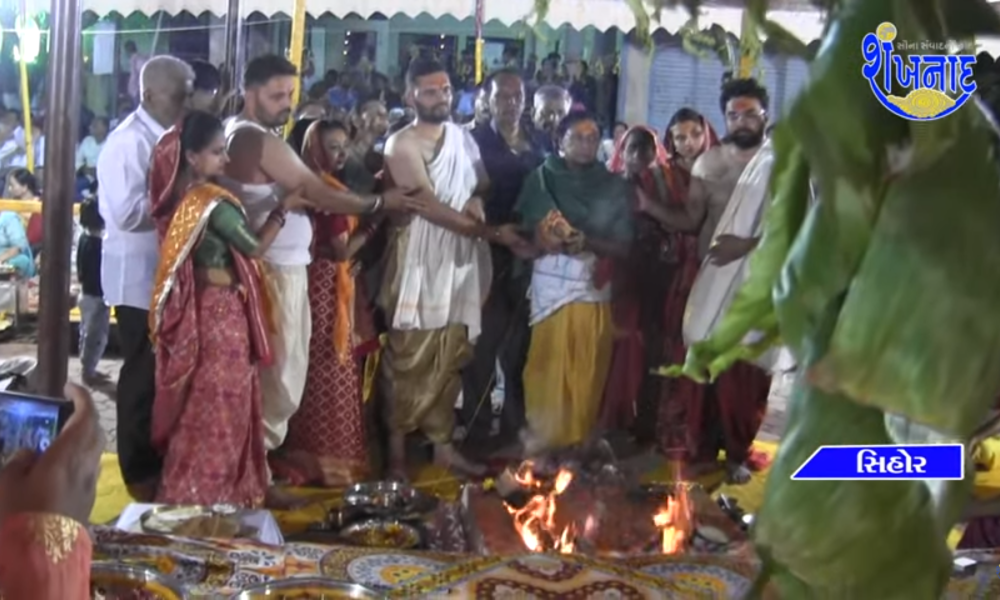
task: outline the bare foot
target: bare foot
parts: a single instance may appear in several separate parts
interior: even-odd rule
[[[480,477],[486,474],[487,470],[486,466],[470,461],[463,456],[450,444],[435,445],[434,454],[434,461],[438,465],[461,474],[470,475],[476,477]]]
[[[725,466],[727,474],[727,481],[732,484],[741,485],[748,483],[751,478],[751,472],[744,463],[733,463],[727,462]]]
[[[264,502],[266,508],[273,510],[293,510],[309,504],[309,500],[292,494],[291,493],[276,486],[270,486],[266,493]]]

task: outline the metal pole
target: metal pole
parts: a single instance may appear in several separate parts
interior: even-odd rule
[[[46,146],[46,180],[42,213],[43,231],[46,247],[41,264],[38,346],[37,385],[39,393],[60,398],[67,377],[70,336],[69,312],[70,308],[69,285],[72,245],[72,215],[75,186],[75,152],[79,122],[81,90],[81,14],[79,0],[52,0],[49,32],[50,52],[47,73],[47,115],[50,120]]]
[[[20,91],[22,107],[22,114],[27,164],[28,170],[35,174],[35,151],[33,137],[30,88],[24,40],[27,24],[29,18],[26,0],[20,3],[21,13],[17,21],[20,82]]]
[[[475,32],[476,38],[474,52],[475,68],[474,72],[475,76],[475,83],[478,85],[482,83],[484,75],[483,70],[483,55],[484,47],[483,30],[484,8],[484,0],[476,0],[475,21]]]
[[[296,78],[292,101],[292,106],[297,108],[301,95],[302,79],[301,75],[302,61],[304,52],[306,17],[306,11],[305,0],[294,0],[293,16],[291,26],[291,33],[289,53],[288,59],[293,63],[300,72],[300,76]],[[286,138],[290,134],[295,122],[290,121],[286,124],[285,131]]]
[[[228,0],[224,33],[225,43],[223,64],[226,71],[226,79],[223,83],[225,92],[239,89],[241,68],[239,57],[241,57],[243,37],[242,33],[243,27],[243,21],[241,17],[241,0]],[[235,110],[235,96],[229,100],[226,112],[229,113]]]

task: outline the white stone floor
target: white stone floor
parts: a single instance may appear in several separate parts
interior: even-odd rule
[[[763,440],[776,441],[780,438],[785,422],[785,414],[791,383],[791,377],[776,377],[772,387],[767,414],[759,436]],[[102,426],[106,433],[108,451],[115,452],[117,444],[114,385],[111,384],[92,391],[100,413]],[[36,346],[31,344],[11,343],[0,345],[0,359],[16,356],[36,356]],[[106,358],[100,362],[99,371],[108,376],[111,382],[115,381],[121,366],[121,360],[116,358]],[[76,382],[81,382],[81,370],[79,360],[71,356],[69,366],[69,379]]]

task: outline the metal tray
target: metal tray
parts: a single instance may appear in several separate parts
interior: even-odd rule
[[[432,496],[423,493],[406,484],[392,481],[381,481],[356,484],[347,490],[344,495],[344,506],[360,509],[370,514],[407,519],[416,518],[433,510],[437,504],[437,499]]]
[[[396,520],[374,518],[351,524],[343,528],[339,533],[341,540],[351,545],[365,547],[395,549],[413,549],[421,546],[424,541],[424,536],[419,528],[411,524]],[[384,545],[360,543],[350,537],[370,530],[377,530],[390,526],[399,529],[406,537],[406,541],[397,545]]]
[[[252,538],[257,535],[257,531],[253,528],[245,526],[240,520],[239,508],[228,505],[200,506],[168,506],[153,507],[141,515],[139,521],[141,529],[147,533],[166,535],[177,535],[175,528],[183,522],[192,518],[217,516],[231,518],[239,522],[240,527],[232,539],[241,538]],[[173,514],[175,518],[163,518]]]
[[[384,596],[372,590],[357,584],[333,579],[313,577],[303,577],[276,580],[248,588],[230,597],[230,600],[246,600],[279,599],[283,594],[310,593],[309,600],[371,599],[378,599]]]
[[[178,581],[155,570],[135,565],[102,561],[92,562],[91,571],[91,584],[100,584],[102,580],[107,580],[108,584],[134,585],[157,595],[158,600],[185,600],[187,596],[182,585]]]

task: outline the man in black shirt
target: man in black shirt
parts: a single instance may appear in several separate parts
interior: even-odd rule
[[[463,370],[463,391],[462,414],[467,433],[478,441],[485,435],[501,433],[492,428],[488,433],[483,431],[490,423],[493,411],[492,394],[502,392],[502,411],[500,415],[500,430],[504,441],[512,441],[524,425],[524,401],[521,375],[526,357],[530,333],[528,325],[529,305],[526,298],[531,269],[518,258],[530,258],[534,252],[527,243],[517,257],[507,246],[491,244],[493,279],[489,295],[483,308],[482,331],[475,346],[473,361]],[[514,208],[526,176],[543,162],[544,154],[530,125],[522,120],[525,104],[524,82],[518,70],[506,69],[493,73],[487,90],[491,119],[473,129],[472,134],[477,143],[491,186],[485,202],[485,215],[488,224],[497,226],[516,222]]]
[[[101,262],[104,222],[99,213],[96,198],[92,195],[81,205],[80,222],[82,229],[77,248],[77,278],[82,287],[78,302],[81,318],[80,324],[79,355],[83,372],[83,380],[88,385],[98,385],[106,382],[106,376],[97,370],[98,363],[104,353],[108,339],[110,315],[109,307],[104,303],[101,282]],[[96,182],[90,190],[96,191]]]

